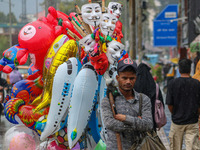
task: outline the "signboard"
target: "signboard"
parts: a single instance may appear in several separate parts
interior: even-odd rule
[[[157,20],[169,20],[178,18],[178,5],[176,4],[172,4],[174,5],[167,5],[163,11],[161,11],[161,13],[154,19]]]
[[[160,46],[158,47],[167,46],[177,46],[177,21],[169,22],[171,21],[158,21],[154,20],[154,46]]]
[[[177,46],[177,28],[178,24],[176,20],[178,16],[178,5],[168,5],[156,18],[153,23],[153,27],[154,31],[153,32],[154,42],[154,47],[158,46],[159,47]]]

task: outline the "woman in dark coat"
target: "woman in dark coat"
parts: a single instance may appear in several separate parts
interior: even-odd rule
[[[151,100],[152,108],[153,119],[154,127],[155,132],[156,130],[156,126],[154,116],[155,108],[156,92],[156,84],[150,72],[151,68],[147,65],[143,63],[140,63],[137,69],[137,77],[134,88],[137,92],[146,94]],[[163,97],[160,89],[159,87],[159,89],[159,93],[158,98],[163,104],[164,107]]]

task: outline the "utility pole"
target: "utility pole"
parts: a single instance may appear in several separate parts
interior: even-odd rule
[[[123,7],[126,7],[122,10],[125,10],[124,16],[125,20],[124,27],[125,25],[125,44],[128,44],[126,43],[127,39],[127,18],[128,20],[127,15],[127,0],[125,2],[125,6]],[[126,51],[128,50],[126,49],[125,49]]]
[[[135,16],[136,13],[135,8],[135,0],[129,0],[129,24],[130,29],[129,32],[130,30],[129,40],[130,38],[129,43],[130,47],[129,50],[129,54],[132,59],[136,59],[136,26],[135,19],[136,21]]]
[[[38,19],[38,0],[36,0],[36,19]]]
[[[10,44],[10,48],[12,45],[12,24],[11,11],[11,0],[9,0],[9,34]]]
[[[178,52],[181,46],[181,31],[182,33],[181,29],[182,25],[182,21],[180,19],[178,22],[178,28],[177,41],[177,50]],[[182,0],[179,0],[179,4],[178,13],[178,18],[181,18],[182,11],[182,7],[181,3],[182,5]]]
[[[138,43],[137,41],[138,45],[138,50],[137,48],[138,52],[137,50],[138,54],[138,60],[140,64],[142,60],[142,54],[143,56],[142,51],[142,7],[141,0],[136,1],[138,2],[137,5],[137,11],[138,15],[136,16],[138,16],[137,23],[137,31]]]
[[[26,14],[26,0],[22,0],[22,12],[21,19],[23,23],[27,23],[28,22]]]

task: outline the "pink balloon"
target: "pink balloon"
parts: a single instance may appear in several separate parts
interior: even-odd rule
[[[33,138],[29,134],[25,133],[21,133],[13,137],[11,141],[9,146],[9,150],[35,150],[36,148],[36,144]]]
[[[78,142],[72,149],[73,150],[80,150],[80,146]]]
[[[71,150],[69,149],[64,149],[58,146],[55,141],[52,141],[52,142],[48,144],[47,149],[48,150]],[[71,149],[72,150],[80,150],[80,146],[78,142],[76,145],[76,146]]]

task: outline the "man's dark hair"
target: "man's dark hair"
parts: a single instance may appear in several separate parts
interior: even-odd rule
[[[189,59],[184,58],[184,59],[179,60],[179,64],[178,62],[179,68],[179,72],[182,73],[190,73],[191,69],[191,65],[192,61]]]
[[[136,71],[132,68],[134,67],[129,66],[127,67],[122,71],[120,71],[121,72],[134,72],[132,73],[136,74]],[[117,69],[117,73],[119,74],[119,72]]]

